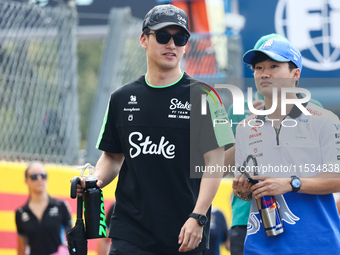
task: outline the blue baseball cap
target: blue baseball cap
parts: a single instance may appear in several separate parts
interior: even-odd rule
[[[246,52],[243,57],[243,62],[248,64],[252,64],[254,57],[261,53],[265,54],[272,59],[279,62],[287,62],[291,61],[302,71],[302,59],[300,51],[291,45],[289,41],[277,39],[270,39],[262,44],[259,49],[253,49]]]

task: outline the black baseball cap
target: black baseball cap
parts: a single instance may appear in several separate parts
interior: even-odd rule
[[[188,17],[186,13],[186,12],[181,9],[170,4],[165,4],[163,5],[158,5],[152,8],[146,15],[144,19],[143,24],[142,31],[146,28],[148,28],[156,31],[168,26],[175,25],[179,26],[185,29],[189,36],[190,34],[188,24]]]

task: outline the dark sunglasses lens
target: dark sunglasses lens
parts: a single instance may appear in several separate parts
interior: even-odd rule
[[[187,41],[188,41],[189,37],[185,35],[175,34],[177,35],[172,35],[168,33],[164,32],[156,32],[156,39],[158,43],[162,44],[166,44],[170,41],[171,37],[173,37],[175,45],[178,46],[182,46],[186,45]]]
[[[30,175],[31,180],[37,180],[38,176],[37,174],[34,174]]]
[[[31,180],[37,180],[38,176],[40,175],[42,179],[46,179],[47,178],[47,174],[34,174],[30,175]]]
[[[161,32],[157,32],[156,35],[156,39],[158,43],[162,44],[166,44],[170,41],[171,35],[169,33]]]
[[[184,35],[175,35],[173,36],[175,45],[179,46],[183,46],[186,45],[187,42],[189,37]]]

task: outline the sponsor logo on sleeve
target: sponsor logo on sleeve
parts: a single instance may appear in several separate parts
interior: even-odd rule
[[[29,214],[27,212],[23,212],[21,215],[21,220],[24,222],[28,221],[30,218]]]
[[[314,110],[313,109],[307,108],[307,111],[311,113],[313,115],[317,116],[321,116],[322,114],[322,112]]]

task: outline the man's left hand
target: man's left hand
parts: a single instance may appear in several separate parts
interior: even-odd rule
[[[196,220],[196,219],[190,217],[185,223],[181,229],[178,239],[178,243],[181,244],[180,249],[179,247],[179,252],[186,252],[194,249],[197,248],[200,243],[202,239],[203,233],[203,227],[198,224]]]
[[[264,196],[274,196],[284,194],[291,191],[292,189],[291,184],[290,186],[291,178],[273,178],[269,176],[254,176],[253,179],[262,181],[252,186],[251,185],[251,190],[254,197],[256,198],[260,198]]]

